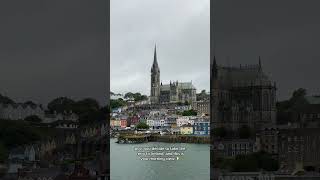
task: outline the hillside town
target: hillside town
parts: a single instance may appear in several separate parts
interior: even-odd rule
[[[193,135],[197,135],[210,136],[209,108],[209,102],[207,99],[206,108],[205,105],[198,106],[196,102],[191,105],[178,105],[176,104],[153,106],[147,102],[139,102],[139,104],[134,104],[127,106],[116,108],[112,110],[110,122],[110,128],[113,130],[137,130],[137,125],[143,123],[147,125],[146,132],[157,132],[161,134],[172,134]]]
[[[151,67],[151,73],[150,96],[129,92],[125,94],[115,93],[111,92],[111,106],[112,110],[111,114],[110,125],[112,132],[131,131],[135,134],[140,133],[157,133],[161,135],[174,135],[197,136],[210,136],[210,95],[204,90],[197,94],[196,88],[191,81],[187,82],[172,81],[168,84],[164,84],[160,79],[160,68],[158,64],[156,45],[154,51],[153,63]],[[142,132],[141,126],[144,127]]]
[[[8,97],[0,94],[0,136],[1,140],[0,147],[0,158],[1,179],[8,179],[33,180],[44,179],[48,180],[63,179],[77,179],[81,178],[90,179],[106,179],[109,175],[109,169],[107,156],[109,149],[107,145],[107,141],[109,133],[109,128],[107,123],[108,108],[102,107],[93,99],[89,98],[77,101],[64,97],[57,98],[48,103],[47,107],[28,101],[24,103],[17,103]]]
[[[245,178],[258,178],[266,175],[268,178],[277,179],[320,179],[319,153],[318,148],[320,133],[319,119],[320,115],[320,96],[314,95],[308,95],[306,89],[300,88],[294,91],[290,99],[282,101],[277,101],[276,94],[277,87],[275,82],[272,82],[263,70],[260,56],[257,65],[240,65],[239,67],[219,65],[215,57],[211,66],[211,125],[212,135],[211,164],[213,179],[223,179],[244,177]]]

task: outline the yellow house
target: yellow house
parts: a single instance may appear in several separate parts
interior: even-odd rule
[[[180,133],[184,135],[189,135],[193,134],[193,126],[189,124],[190,125],[184,125],[180,127]]]

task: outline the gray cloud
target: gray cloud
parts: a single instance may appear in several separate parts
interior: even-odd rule
[[[319,82],[320,72],[318,68],[320,65],[319,56],[320,42],[320,25],[319,21],[320,13],[318,9],[320,2],[315,0],[302,1],[298,0],[284,0],[280,1],[276,0],[261,1],[251,0],[225,0],[221,1],[217,0],[214,5],[214,25],[215,53],[218,63],[223,64],[227,64],[226,56],[230,57],[229,63],[234,65],[258,63],[258,56],[261,55],[262,63],[265,72],[269,73],[273,80],[277,82],[279,99],[284,99],[289,97],[294,89],[301,87],[306,88],[310,94],[320,94],[320,89]]]
[[[149,95],[150,87],[150,71],[153,60],[154,43],[157,43],[157,54],[163,83],[167,83],[171,80],[188,81],[192,80],[198,90],[205,89],[209,91],[209,86],[210,38],[210,13],[209,0],[152,0],[148,1],[142,0],[111,0],[111,40],[110,44],[111,48],[110,62],[111,72],[111,80],[110,85],[112,91],[122,93],[130,91],[142,92]]]
[[[44,104],[56,97],[61,96],[66,96],[78,99],[88,97],[92,97],[96,99],[101,103],[105,104],[108,86],[107,81],[108,75],[106,48],[106,26],[107,22],[106,18],[107,8],[105,1],[70,0],[44,1],[39,1],[35,0],[25,1],[13,1],[0,1],[0,21],[1,25],[0,32],[0,80],[1,84],[0,89],[0,93],[7,95],[18,101],[32,100]]]

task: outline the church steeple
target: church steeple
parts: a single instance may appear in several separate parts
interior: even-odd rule
[[[161,84],[162,86],[162,82],[160,82],[160,71],[157,60],[156,48],[156,44],[155,46],[154,53],[154,57],[153,64],[151,70],[151,88],[150,99],[152,104],[156,104],[159,103],[160,89]]]
[[[160,72],[160,71],[157,60],[156,45],[155,43],[154,54],[154,59],[151,71],[153,71]]]
[[[259,71],[263,70],[262,69],[261,61],[261,57],[259,55],[259,62],[258,67],[259,65]]]
[[[218,74],[217,69],[218,69],[216,61],[216,57],[214,56],[212,67],[212,77],[213,79],[217,78],[217,72]]]

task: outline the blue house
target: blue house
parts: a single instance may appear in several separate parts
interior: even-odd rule
[[[193,131],[194,135],[210,135],[210,122],[206,121],[196,121],[194,122]]]

